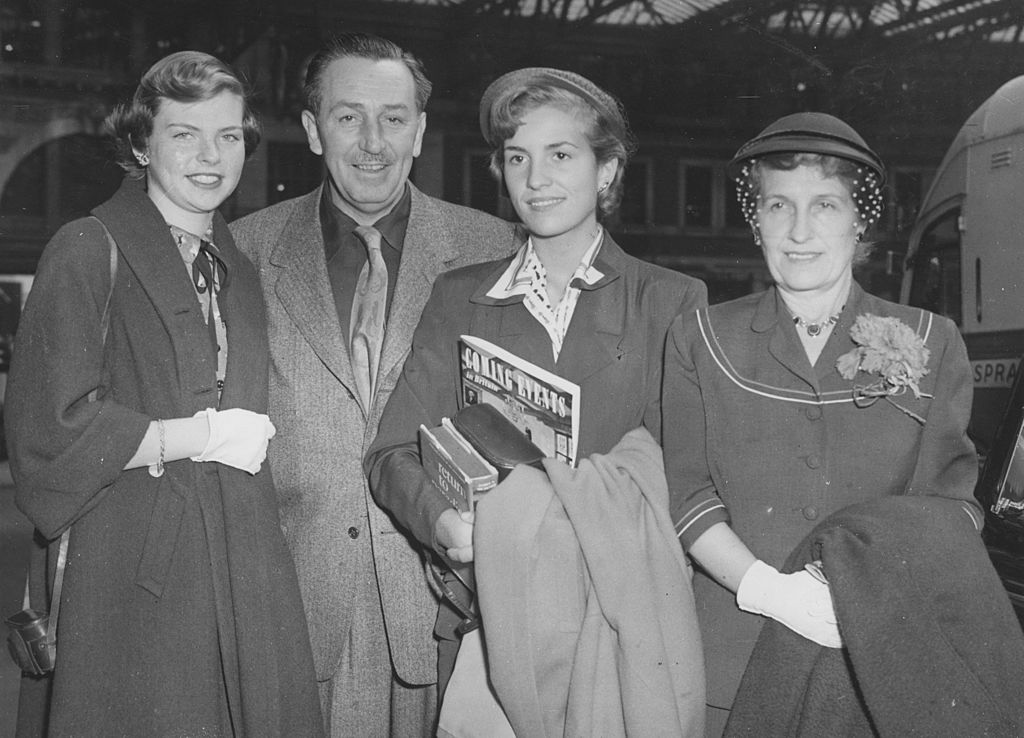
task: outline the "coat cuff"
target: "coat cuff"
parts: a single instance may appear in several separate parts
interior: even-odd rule
[[[723,502],[716,496],[701,502],[688,510],[684,516],[675,522],[676,533],[684,549],[688,551],[694,542],[706,531],[712,526],[721,522],[730,523],[731,521],[728,511]]]

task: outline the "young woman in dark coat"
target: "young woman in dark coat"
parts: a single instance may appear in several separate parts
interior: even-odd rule
[[[458,513],[434,485],[421,465],[417,442],[418,425],[434,426],[464,407],[457,346],[460,334],[478,336],[580,386],[580,428],[576,446],[579,459],[610,452],[626,433],[642,426],[657,440],[661,430],[661,379],[666,331],[675,315],[689,313],[706,304],[706,288],[699,280],[640,260],[624,252],[600,223],[621,201],[625,168],[633,146],[623,111],[616,99],[581,75],[559,69],[527,68],[507,73],[489,86],[480,103],[480,129],[492,149],[491,172],[503,183],[529,237],[514,257],[451,271],[438,279],[420,321],[400,380],[384,412],[378,434],[367,455],[365,464],[374,496],[424,547],[464,564],[473,560],[474,513]],[[444,688],[458,648],[451,614],[443,604],[436,633],[441,637],[439,683]]]
[[[121,189],[89,217],[64,225],[44,250],[16,339],[5,412],[17,503],[37,528],[31,583],[32,606],[47,608],[58,540],[71,529],[59,621],[56,669],[44,678],[23,678],[17,735],[246,736],[321,735],[322,728],[307,632],[292,562],[281,534],[270,472],[263,463],[274,429],[267,416],[267,351],[262,300],[252,265],[238,252],[217,209],[237,186],[245,158],[259,142],[259,128],[239,77],[218,59],[196,52],[179,52],[160,60],[144,75],[131,100],[107,119],[127,175]],[[109,234],[117,246],[113,286]],[[105,312],[110,317],[106,335],[100,326]]]

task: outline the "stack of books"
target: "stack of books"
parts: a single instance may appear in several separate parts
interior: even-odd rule
[[[498,472],[459,432],[448,418],[443,418],[440,426],[431,428],[421,425],[419,430],[421,462],[429,477],[450,503],[459,511],[474,511],[476,496],[493,488],[498,483]]]

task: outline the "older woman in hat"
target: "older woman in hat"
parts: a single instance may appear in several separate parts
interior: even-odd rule
[[[489,86],[480,104],[480,129],[492,148],[491,172],[503,183],[529,238],[511,258],[457,270],[440,277],[425,309],[401,379],[384,412],[379,434],[367,455],[366,466],[375,498],[427,548],[460,563],[473,560],[473,514],[458,514],[424,474],[417,449],[417,430],[421,423],[430,427],[455,414],[464,405],[456,344],[463,333],[483,338],[581,387],[581,416],[577,458],[609,453],[627,433],[641,427],[649,432],[656,462],[648,466],[661,476],[660,451],[654,443],[661,435],[661,386],[665,336],[674,317],[706,304],[706,290],[700,281],[632,258],[618,246],[601,223],[619,205],[627,161],[633,146],[621,105],[611,95],[580,75],[558,69],[528,68],[507,73]],[[454,649],[442,649],[441,681],[444,685]],[[451,624],[441,638],[453,639]]]
[[[720,730],[764,618],[771,618],[823,646],[838,648],[843,644],[825,577],[818,570],[779,573],[787,556],[821,519],[848,505],[890,495],[935,495],[959,501],[968,523],[980,527],[982,518],[972,494],[978,462],[966,433],[973,383],[963,341],[951,321],[915,308],[894,304],[866,293],[853,278],[853,267],[867,256],[866,231],[879,219],[885,170],[878,157],[849,125],[824,113],[802,113],[781,118],[739,149],[731,164],[744,213],[775,283],[769,290],[680,317],[672,327],[666,352],[664,412],[666,466],[677,530],[684,547],[701,568],[694,581],[708,670],[709,728]]]

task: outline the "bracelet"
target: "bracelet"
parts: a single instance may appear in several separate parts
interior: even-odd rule
[[[159,441],[159,457],[157,463],[149,466],[149,472],[151,476],[157,478],[162,476],[164,472],[165,448],[166,441],[164,420],[157,418],[157,422]]]

